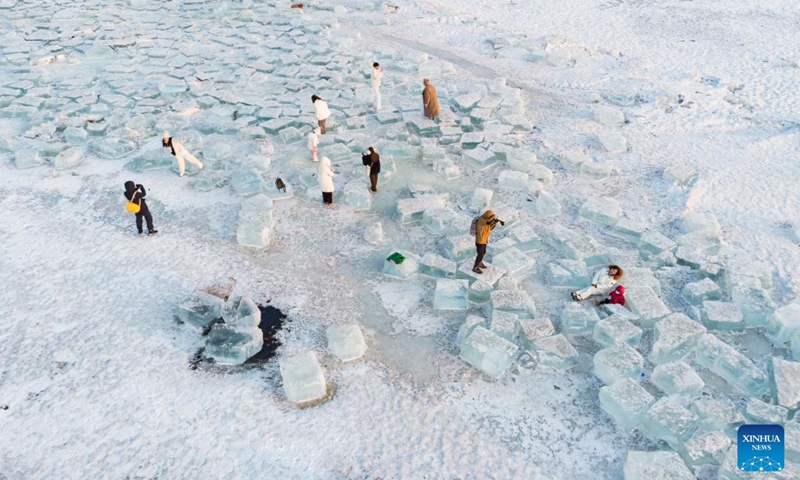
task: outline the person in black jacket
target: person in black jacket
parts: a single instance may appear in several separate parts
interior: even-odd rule
[[[148,230],[148,235],[153,236],[159,232],[154,228],[151,214],[144,198],[146,194],[145,188],[140,184],[136,184],[132,181],[128,181],[124,183],[125,189],[124,195],[127,200],[140,206],[139,212],[135,214],[136,218],[136,223],[139,235],[143,235],[143,217],[146,221]]]
[[[365,157],[369,157],[369,175],[371,187],[371,191],[374,193],[377,192],[378,177],[380,172],[380,158],[379,154],[375,151],[373,147],[369,147],[367,152],[365,153]]]

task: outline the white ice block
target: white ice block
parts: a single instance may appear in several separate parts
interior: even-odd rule
[[[593,161],[594,162],[586,162],[581,164],[579,174],[583,176],[596,181],[601,181],[610,177],[614,167],[612,164]]]
[[[640,326],[647,328],[651,327],[657,322],[671,313],[666,306],[650,287],[628,287],[626,290],[626,306],[629,306],[632,311],[640,316]]]
[[[558,263],[552,263],[548,265],[548,272],[547,279],[550,284],[556,286],[561,286],[578,288],[582,288],[589,284],[591,277],[584,262],[573,260],[559,260]]]
[[[636,381],[629,378],[625,378],[611,385],[601,387],[599,393],[599,401],[601,408],[611,416],[620,430],[627,434],[639,426],[650,406],[655,402],[655,398]]]
[[[789,361],[772,356],[771,369],[771,374],[772,390],[775,394],[774,397],[778,404],[791,410],[796,410],[800,404],[800,363]]]
[[[529,177],[528,173],[512,170],[505,170],[498,175],[498,186],[501,188],[513,190],[522,190],[527,188]]]
[[[450,224],[458,218],[458,214],[450,208],[435,207],[435,208],[426,209],[423,213],[423,223],[432,233],[439,234],[447,233]]]
[[[261,322],[261,312],[256,303],[251,299],[247,297],[243,297],[223,307],[222,316],[226,325],[237,325],[253,327],[257,327]]]
[[[461,177],[461,169],[454,163],[452,159],[448,158],[434,160],[433,165],[433,169],[436,173],[442,177],[447,180],[453,180]]]
[[[536,213],[540,216],[548,217],[558,215],[561,210],[561,206],[557,200],[549,193],[543,190],[538,194],[535,204]]]
[[[695,476],[676,452],[668,451],[657,451],[649,452],[629,451],[627,457],[624,467],[624,480],[696,480]]]
[[[496,290],[491,293],[490,297],[491,307],[491,311],[500,310],[518,315],[519,319],[531,319],[535,318],[536,309],[533,299],[523,290]]]
[[[664,441],[674,449],[678,449],[682,442],[689,438],[694,432],[699,418],[696,414],[684,407],[674,398],[667,396],[661,398],[653,404],[645,415],[643,423],[643,431],[653,441]]]
[[[381,222],[375,222],[375,223],[368,225],[364,230],[363,236],[364,240],[373,245],[376,245],[384,242],[385,239],[382,224]]]
[[[475,328],[479,326],[486,327],[485,318],[475,315],[469,315],[459,329],[456,338],[456,345],[460,348],[464,341],[472,332]]]
[[[269,227],[259,222],[252,223],[249,222],[245,223],[241,223],[238,225],[236,233],[237,243],[243,246],[257,248],[264,248],[269,244],[271,236],[271,231]]]
[[[743,314],[746,326],[754,326],[767,325],[776,307],[768,292],[760,285],[752,283],[734,285],[731,292],[731,299],[733,303],[737,305]]]
[[[644,252],[657,255],[664,251],[671,251],[675,249],[677,245],[675,242],[662,234],[654,230],[649,230],[641,235],[640,240],[637,247]]]
[[[464,360],[493,378],[498,378],[510,367],[519,348],[514,344],[481,326],[477,326],[463,342],[460,349],[460,356]]]
[[[592,197],[587,200],[580,208],[579,212],[581,216],[589,220],[606,225],[613,225],[617,221],[621,214],[621,209],[617,200],[610,197]]]
[[[360,327],[356,324],[348,324],[346,325],[337,325],[327,327],[326,332],[328,347],[332,354],[344,362],[355,360],[362,357],[366,351],[366,344]]]
[[[510,168],[523,172],[530,173],[532,168],[536,165],[538,160],[536,155],[532,152],[518,149],[515,149],[506,155],[506,162]]]
[[[468,296],[469,282],[466,280],[442,279],[437,279],[434,295],[433,306],[434,310],[466,310],[469,306]]]
[[[669,180],[674,180],[678,186],[686,186],[692,183],[692,182],[697,176],[697,170],[691,166],[685,165],[676,165],[667,168],[663,171],[662,178]]]
[[[735,430],[741,425],[745,423],[745,419],[736,406],[731,400],[726,398],[718,399],[707,397],[700,397],[690,404],[690,409],[700,417],[699,425],[701,429],[708,430],[722,430],[735,435]]]
[[[493,195],[493,191],[491,190],[481,188],[477,188],[473,191],[473,195],[470,204],[470,209],[478,215],[482,215],[490,206]]]
[[[397,212],[402,223],[410,223],[423,220],[425,210],[436,207],[442,208],[446,207],[448,194],[438,194],[412,198],[400,199],[397,202]]]
[[[679,453],[684,460],[689,465],[716,465],[723,461],[726,454],[732,443],[732,441],[722,430],[706,431],[699,430],[679,448]]]
[[[222,311],[224,304],[224,300],[220,298],[200,290],[196,290],[178,306],[178,318],[184,322],[191,325],[202,328],[209,325],[222,316]]]
[[[467,233],[455,236],[450,236],[445,239],[445,246],[449,254],[451,259],[460,262],[470,258],[474,259],[476,255],[475,236]]]
[[[539,357],[540,364],[546,366],[556,369],[561,369],[565,370],[574,367],[578,361],[578,352],[561,333],[552,336],[541,338],[534,341],[534,347]]]
[[[625,122],[625,117],[622,111],[616,108],[608,106],[597,106],[594,110],[594,118],[597,122],[607,126],[622,126]]]
[[[493,286],[481,280],[477,280],[472,282],[470,286],[468,297],[469,301],[475,303],[487,303],[490,299],[490,294],[493,290]]]
[[[575,170],[579,170],[582,163],[592,162],[592,158],[584,152],[576,150],[571,150],[569,151],[564,151],[558,154],[556,158],[568,169]]]
[[[498,159],[494,153],[480,147],[469,150],[463,150],[462,159],[464,162],[477,170],[484,170],[490,167],[496,163]]]
[[[323,399],[327,394],[327,387],[324,372],[314,352],[306,352],[281,358],[279,362],[279,366],[283,382],[283,387],[288,400],[296,404],[303,405]]]
[[[605,347],[609,347],[621,343],[625,343],[634,348],[638,346],[642,333],[641,329],[629,321],[616,315],[612,315],[607,318],[600,321],[596,324],[593,333],[593,338],[596,342]]]
[[[650,268],[631,267],[624,270],[624,277],[621,282],[627,287],[625,288],[632,287],[646,286],[652,288],[657,295],[661,295],[661,285],[659,279],[655,277],[655,276]]]
[[[548,318],[540,318],[538,319],[526,319],[519,321],[520,325],[520,329],[519,333],[520,339],[520,344],[524,350],[534,350],[535,348],[534,342],[539,339],[555,335],[555,330],[550,319]]]
[[[418,271],[421,275],[425,275],[434,278],[455,278],[455,274],[457,267],[457,263],[432,252],[428,252],[420,259]]]
[[[747,400],[745,405],[744,414],[747,419],[752,423],[759,424],[782,424],[787,421],[788,411],[785,407],[778,405],[772,405],[752,397]]]
[[[759,396],[765,394],[768,390],[768,379],[765,373],[755,366],[753,362],[733,348],[711,334],[705,334],[698,342],[695,351],[695,362],[721,377],[731,385],[749,395]]]
[[[481,275],[473,271],[474,260],[468,260],[460,265],[460,266],[456,272],[456,278],[468,280],[471,285],[473,282],[480,281],[494,287],[505,274],[505,270],[499,268],[494,266],[490,263],[486,263],[487,267],[482,269]]]
[[[528,172],[531,178],[535,180],[539,181],[545,184],[551,184],[554,179],[554,173],[548,168],[544,166],[539,164],[535,164],[530,167]]]
[[[595,309],[587,308],[577,303],[571,302],[566,304],[561,314],[561,328],[564,333],[575,335],[592,332],[600,319]]]
[[[719,300],[721,295],[721,291],[718,285],[712,280],[708,278],[705,278],[699,281],[686,284],[683,290],[683,296],[690,302],[695,305],[699,305],[706,300]]]
[[[242,201],[238,218],[240,222],[261,223],[270,227],[273,225],[273,216],[272,212],[274,207],[274,202],[264,194],[258,194],[246,199]]]
[[[649,359],[654,363],[661,364],[680,359],[694,351],[698,342],[706,332],[706,328],[682,313],[676,313],[670,315],[659,322],[655,324],[654,341]]]
[[[257,326],[235,325],[218,325],[213,326],[207,337],[204,354],[209,357],[214,359],[216,363],[236,365],[242,364],[248,359],[259,352],[263,346],[263,333]]]
[[[533,272],[536,262],[534,258],[524,253],[515,247],[512,247],[499,254],[492,256],[492,264],[496,267],[506,270],[506,274],[514,278],[521,279]]]
[[[643,223],[626,218],[620,218],[612,228],[612,231],[621,237],[635,243],[638,242],[648,227]],[[626,275],[628,271],[626,268]]]
[[[523,252],[538,250],[541,248],[542,239],[529,227],[524,225],[517,225],[512,229],[510,236],[516,243],[516,247]]]
[[[786,343],[790,341],[794,332],[800,328],[800,303],[790,303],[774,311],[769,318],[767,328],[769,335],[773,338],[776,343],[781,344]]]
[[[372,206],[373,193],[368,188],[365,181],[359,180],[354,180],[345,185],[343,199],[343,203],[358,210],[364,211],[369,210]]]
[[[744,318],[738,307],[733,303],[709,300],[702,302],[702,309],[701,313],[703,322],[707,328],[717,330],[725,330],[740,331],[744,329]]]
[[[592,373],[602,381],[608,385],[625,378],[638,378],[643,371],[644,359],[638,351],[624,343],[620,343],[611,347],[598,351],[593,358],[593,366]]]
[[[602,130],[597,133],[598,139],[607,152],[612,153],[625,153],[628,149],[628,144],[626,138],[617,132],[612,130]]]
[[[682,360],[675,361],[656,366],[653,371],[652,378],[653,383],[667,395],[679,395],[691,398],[699,394],[705,385],[704,381],[690,365]]]
[[[490,330],[500,336],[512,342],[514,342],[520,330],[520,323],[517,315],[510,313],[496,310],[491,312],[491,319]]]

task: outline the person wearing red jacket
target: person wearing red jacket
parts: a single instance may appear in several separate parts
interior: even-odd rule
[[[623,285],[618,285],[614,290],[609,293],[609,298],[596,302],[596,305],[611,304],[618,304],[624,306],[626,302],[624,296],[625,290]]]

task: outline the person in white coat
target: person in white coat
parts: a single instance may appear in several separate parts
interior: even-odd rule
[[[573,300],[578,301],[584,300],[594,295],[606,295],[613,290],[618,281],[623,277],[623,270],[616,265],[611,265],[596,272],[593,278],[590,286],[582,290],[571,293]]]
[[[312,101],[315,108],[316,118],[318,122],[321,134],[326,134],[326,121],[331,115],[331,113],[326,102],[321,98],[315,95],[312,95]]]
[[[315,163],[319,161],[317,156],[318,150],[317,150],[319,142],[318,135],[322,132],[318,126],[310,132],[308,136],[308,147],[312,155],[312,159]]]
[[[327,157],[323,156],[319,164],[318,171],[318,179],[320,188],[322,192],[323,202],[329,206],[333,204],[333,196],[334,188],[333,179],[334,173],[332,167],[331,160]]]
[[[375,107],[376,111],[380,111],[382,107],[382,99],[380,89],[381,84],[381,80],[384,74],[384,70],[380,67],[379,63],[375,62],[371,73],[371,85],[374,96]]]
[[[185,162],[187,161],[195,165],[200,169],[203,169],[203,164],[195,157],[176,139],[170,136],[166,130],[163,135],[162,145],[168,154],[175,156],[178,163],[179,170],[179,174],[182,178],[185,173]]]

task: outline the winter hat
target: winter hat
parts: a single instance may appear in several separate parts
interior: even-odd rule
[[[615,293],[619,295],[624,295],[625,291],[625,290],[624,286],[620,285],[615,289]]]
[[[126,181],[124,185],[126,190],[126,192],[132,192],[136,190],[136,187],[135,182],[131,181]]]
[[[165,138],[169,138],[169,133],[168,131],[164,131],[163,133],[163,137]]]

